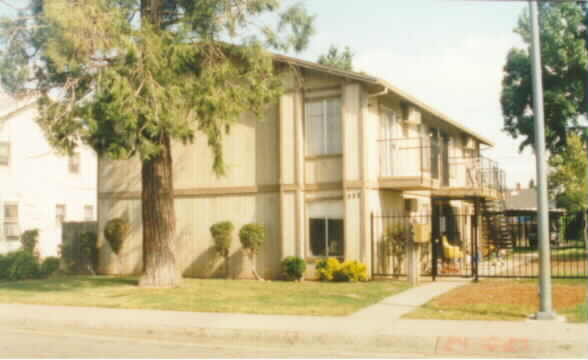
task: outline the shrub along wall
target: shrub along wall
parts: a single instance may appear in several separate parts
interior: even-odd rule
[[[28,250],[20,250],[4,254],[0,254],[0,280],[23,280],[48,278],[59,270],[60,260],[55,257],[47,257],[41,261],[39,257],[35,255]]]

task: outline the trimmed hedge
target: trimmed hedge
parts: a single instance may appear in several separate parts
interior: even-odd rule
[[[213,238],[215,245],[215,250],[219,255],[224,257],[228,256],[230,250],[232,239],[232,233],[234,229],[233,223],[229,221],[224,221],[213,224],[210,228],[211,235]]]
[[[8,276],[8,280],[19,280],[34,279],[39,278],[40,274],[40,266],[38,262],[38,258],[26,250],[21,250],[16,252],[12,258],[12,262],[9,267]]]
[[[60,259],[56,257],[48,257],[43,260],[43,261],[40,266],[40,277],[43,278],[48,278],[59,270],[60,266]]]
[[[265,229],[263,225],[254,223],[249,224],[245,225],[240,229],[239,236],[241,243],[243,248],[250,251],[254,253],[262,246],[265,239]]]
[[[46,257],[40,265],[39,258],[33,254],[28,250],[20,250],[11,252],[0,256],[0,280],[11,280],[9,281],[24,280],[46,278],[58,271],[60,266],[60,259],[55,257]]]
[[[114,218],[108,221],[104,229],[104,236],[110,245],[113,252],[118,255],[123,245],[124,241],[127,237],[130,229],[129,223],[126,217],[122,217],[118,218]]]

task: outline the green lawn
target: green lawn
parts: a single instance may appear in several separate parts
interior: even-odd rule
[[[420,319],[455,320],[524,320],[530,315],[538,311],[538,287],[537,280],[484,280],[477,283],[472,283],[456,289],[433,299],[418,309],[406,315],[405,318]],[[587,303],[587,283],[586,279],[572,280],[559,280],[553,280],[553,301],[555,312],[565,316],[569,322],[588,322]]]
[[[299,283],[278,281],[251,281],[204,279],[184,279],[180,288],[167,289],[138,288],[136,278],[128,277],[65,277],[46,280],[32,280],[12,282],[0,282],[0,303],[38,304],[139,309],[148,309],[202,312],[218,312],[299,315],[325,315],[338,316],[351,314],[361,308],[378,302],[384,298],[400,292],[410,287],[406,282],[396,281],[375,281],[355,283],[327,283],[307,281]]]

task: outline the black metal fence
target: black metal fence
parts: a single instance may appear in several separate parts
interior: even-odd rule
[[[408,242],[414,235],[416,224],[430,227],[432,218],[430,213],[421,213],[416,215],[408,216],[401,214],[372,215],[372,276],[381,277],[399,277],[407,275],[407,258]],[[420,253],[421,275],[432,275],[432,256],[430,242],[417,245]]]
[[[476,216],[474,213],[456,212],[449,208],[433,211],[433,213],[372,215],[372,275],[378,277],[387,276],[398,277],[407,275],[407,256],[408,242],[424,229],[430,238],[427,242],[418,244],[421,275],[435,277],[462,277],[533,278],[539,276],[539,254],[537,244],[537,226],[536,215],[497,213]],[[550,256],[552,278],[588,278],[588,259],[587,244],[583,234],[584,220],[582,214],[551,216],[550,233],[551,252]]]

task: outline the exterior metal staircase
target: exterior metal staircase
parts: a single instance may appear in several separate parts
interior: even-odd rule
[[[505,200],[487,200],[482,202],[482,215],[483,227],[485,235],[485,239],[484,244],[487,250],[494,251],[502,249],[513,249],[513,241],[512,236],[507,219],[505,215]],[[493,249],[489,249],[491,245]]]

